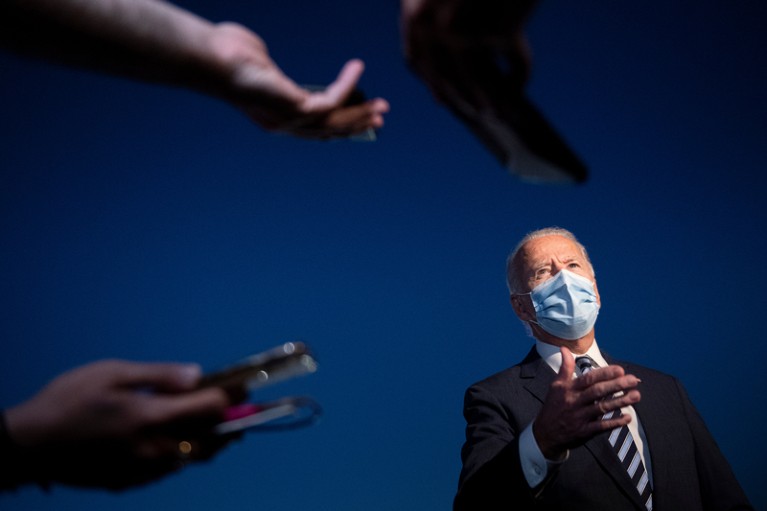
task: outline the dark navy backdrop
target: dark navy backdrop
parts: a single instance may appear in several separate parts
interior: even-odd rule
[[[505,172],[459,122],[438,105],[402,61],[396,2],[249,2],[196,0],[180,4],[214,20],[237,19],[264,37],[276,61],[300,83],[327,83],[348,57],[360,57],[368,63],[361,87],[393,105],[377,143],[303,141],[265,133],[228,105],[196,94],[0,55],[2,111],[0,118],[0,333],[5,353],[0,359],[0,405],[20,402],[62,370],[102,357],[197,361],[210,369],[287,340],[302,339],[313,345],[321,364],[319,373],[263,392],[264,397],[293,393],[313,395],[325,408],[324,420],[311,429],[275,434],[251,434],[213,460],[146,487],[118,495],[56,487],[48,494],[33,487],[0,497],[3,509],[224,509],[449,510],[460,467],[459,450],[463,439],[462,394],[468,384],[519,360],[531,345],[508,305],[504,281],[504,257],[525,231],[554,224],[574,230],[591,251],[604,304],[596,332],[601,346],[614,355],[679,375],[756,506],[767,506],[761,463],[767,455],[761,431],[765,420],[764,332],[765,272],[764,138],[766,118],[765,3],[700,1],[625,3],[543,1],[528,26],[535,62],[529,93],[591,168],[591,179],[583,186],[551,187],[524,184]]]

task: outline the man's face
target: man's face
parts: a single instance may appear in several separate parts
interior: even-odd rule
[[[594,276],[590,266],[577,244],[569,239],[556,235],[551,235],[533,239],[526,243],[518,254],[519,259],[520,279],[525,288],[523,292],[530,292],[536,287],[552,278],[563,269],[587,278],[594,283],[594,290],[597,296],[597,302],[601,304]],[[511,302],[515,312],[520,319],[524,321],[535,320],[535,312],[529,295],[512,295]]]

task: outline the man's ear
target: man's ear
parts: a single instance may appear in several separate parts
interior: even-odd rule
[[[525,322],[535,320],[535,317],[529,295],[510,295],[510,302],[515,313],[519,319]]]
[[[595,293],[597,298],[597,302],[600,307],[601,307],[601,300],[597,285],[596,279],[593,280],[593,285]]]

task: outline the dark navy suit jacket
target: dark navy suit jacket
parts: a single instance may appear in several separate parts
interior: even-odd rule
[[[536,416],[556,375],[534,348],[522,362],[471,386],[465,394],[466,441],[461,452],[463,462],[458,491],[454,501],[454,511],[509,510],[533,510],[646,511],[637,492],[608,442],[608,431],[569,451],[569,458],[538,487],[531,489],[524,478],[519,458],[518,435]],[[753,510],[728,464],[682,386],[674,377],[641,366],[615,361],[605,355],[607,363],[620,365],[640,379],[641,401],[634,406],[645,433],[651,458],[654,511]]]

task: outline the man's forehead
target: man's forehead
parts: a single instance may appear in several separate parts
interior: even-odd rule
[[[533,239],[524,244],[520,252],[524,261],[529,264],[542,263],[548,262],[552,259],[562,260],[577,259],[582,259],[583,255],[577,244],[573,241],[567,238],[556,235],[551,235]]]

